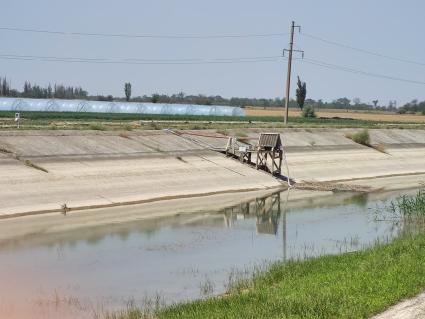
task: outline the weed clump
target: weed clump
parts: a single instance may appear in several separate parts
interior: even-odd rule
[[[365,129],[352,135],[345,136],[351,139],[356,143],[367,146],[370,146],[370,137],[369,133],[367,129]]]
[[[302,117],[305,118],[315,118],[317,117],[314,109],[312,106],[308,105],[309,106],[305,106],[302,111]]]
[[[24,163],[26,166],[36,169],[40,171],[42,171],[46,173],[48,173],[48,170],[34,163],[29,160],[25,160]]]
[[[101,124],[99,123],[92,123],[89,125],[89,129],[92,130],[96,130],[103,131],[107,129]]]

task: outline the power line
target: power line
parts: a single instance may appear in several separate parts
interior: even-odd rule
[[[173,35],[137,34],[115,33],[103,33],[81,32],[71,32],[55,30],[32,29],[28,28],[0,27],[0,30],[5,31],[19,32],[26,33],[34,33],[54,35],[63,36],[75,36],[92,37],[115,38],[140,38],[163,39],[210,39],[233,38],[256,38],[279,37],[286,35],[288,33],[263,33],[241,34],[227,34],[205,35]]]
[[[370,55],[395,61],[411,64],[423,66],[425,66],[425,63],[412,60],[405,58],[396,57],[383,54],[360,48],[355,47],[334,41],[325,39],[317,36],[302,32],[301,35],[325,43],[343,48],[351,50]]]
[[[246,63],[271,62],[279,61],[280,56],[270,56],[248,57],[219,58],[211,59],[137,59],[139,58],[123,59],[97,58],[65,57],[47,56],[6,54],[0,54],[0,59],[8,60],[29,61],[57,62],[72,63],[106,64],[116,64],[139,65],[179,65],[202,64],[223,64]]]
[[[287,58],[280,56],[267,56],[245,57],[218,58],[210,59],[193,58],[173,59],[151,59],[129,58],[122,59],[102,58],[67,57],[48,56],[28,55],[4,54],[0,54],[0,59],[6,60],[27,61],[57,62],[64,63],[102,64],[138,65],[191,65],[214,64],[232,64],[251,63],[278,62]],[[315,59],[303,58],[305,59],[293,59],[296,60],[300,60],[305,63],[329,69],[335,70],[372,77],[398,81],[415,84],[425,85],[425,82],[397,77],[388,75],[374,73],[340,65],[333,64],[323,61]]]
[[[323,61],[312,59],[304,58],[306,59],[301,60],[302,62],[322,67],[330,69],[342,71],[355,74],[358,74],[371,77],[380,78],[415,84],[425,85],[425,81],[420,81],[402,78],[386,75],[374,73],[353,68],[339,65],[331,64]]]
[[[145,34],[108,33],[84,32],[71,32],[56,30],[51,30],[27,28],[5,27],[0,27],[1,31],[19,32],[26,33],[37,33],[64,36],[100,37],[107,38],[136,38],[159,39],[215,39],[238,38],[256,38],[279,37],[288,35],[288,33],[269,33],[235,34],[195,35],[175,35],[169,34],[165,35]],[[305,37],[343,48],[374,56],[400,62],[417,65],[425,66],[424,62],[415,61],[410,59],[392,56],[360,48],[330,40],[304,32],[300,34]]]

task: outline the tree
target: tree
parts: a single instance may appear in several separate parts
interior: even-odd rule
[[[348,98],[344,97],[345,98],[340,98],[333,102],[336,103],[334,104],[340,105],[346,108],[348,108],[350,104],[351,101]]]
[[[301,110],[303,110],[305,100],[307,91],[306,88],[306,82],[301,82],[301,81],[298,75],[297,87],[296,92],[296,100],[298,105]]]
[[[360,98],[356,97],[354,99],[353,97],[353,102],[355,105],[359,105],[361,102]]]
[[[185,93],[181,91],[181,92],[178,93],[177,96],[180,102],[184,101],[185,95]]]
[[[376,99],[377,100],[373,100],[372,102],[374,106],[374,108],[376,108],[379,101]]]
[[[47,90],[47,96],[48,98],[52,98],[53,96],[53,92],[51,84],[49,83]]]
[[[0,88],[0,95],[5,96],[9,96],[10,94],[10,85],[5,76],[2,80],[0,76],[1,87]]]
[[[160,95],[158,94],[153,94],[151,98],[151,102],[154,103],[158,103],[160,98]]]
[[[125,93],[127,103],[130,99],[131,95],[131,84],[130,82],[126,82],[124,86],[124,91]]]

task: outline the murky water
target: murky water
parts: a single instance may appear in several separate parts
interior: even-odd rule
[[[339,194],[315,200],[291,201],[291,194],[284,192],[216,212],[182,215],[154,220],[143,220],[47,234],[41,233],[29,235],[22,239],[0,241],[0,318],[28,318],[28,313],[34,318],[93,318],[94,314],[106,310],[124,307],[129,300],[134,300],[137,304],[158,294],[168,303],[202,297],[206,293],[221,293],[240,270],[249,270],[266,262],[357,250],[379,241],[389,240],[399,234],[401,226],[387,221],[377,221],[375,212],[392,198],[394,194],[370,197],[356,194]]]

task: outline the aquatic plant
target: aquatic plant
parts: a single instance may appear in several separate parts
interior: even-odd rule
[[[209,296],[213,294],[214,292],[214,283],[208,278],[206,278],[205,281],[200,283],[200,295],[203,296]]]
[[[425,221],[425,188],[418,191],[414,196],[403,195],[399,197],[395,200],[391,202],[390,207],[392,213],[406,221]]]

